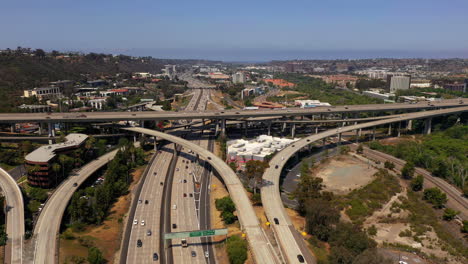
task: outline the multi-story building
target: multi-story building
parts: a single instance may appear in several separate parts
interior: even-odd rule
[[[398,90],[408,90],[410,87],[411,80],[411,76],[400,76],[388,75],[387,78],[387,86],[389,86],[389,90],[390,92],[394,92]]]
[[[446,84],[442,87],[446,90],[458,92],[463,92],[464,94],[467,90],[468,83],[468,79],[463,83]]]
[[[82,146],[88,136],[84,134],[71,133],[65,137],[66,141],[62,143],[48,145],[42,146],[25,156],[25,164],[27,171],[28,183],[32,186],[45,188],[49,188],[59,183],[60,175],[60,173],[53,170],[53,164],[57,163],[61,165],[57,158],[59,154],[66,154]]]
[[[36,88],[28,90],[24,90],[24,97],[30,97],[35,96],[39,99],[41,100],[43,99],[58,98],[62,96],[61,89],[58,87],[46,87],[42,88]]]
[[[232,75],[232,82],[235,84],[240,83],[244,83],[245,81],[245,76],[243,72],[238,72]]]

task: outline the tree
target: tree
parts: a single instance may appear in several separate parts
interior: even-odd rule
[[[301,173],[300,181],[296,188],[296,189],[293,193],[299,204],[298,206],[298,210],[300,214],[304,215],[306,211],[306,203],[311,199],[320,198],[322,193],[320,193],[323,188],[323,183],[322,185],[323,179],[321,178],[312,176],[310,173]]]
[[[461,228],[461,232],[464,233],[468,233],[468,220],[465,220],[464,219],[463,224]]]
[[[459,212],[450,208],[446,208],[444,211],[443,218],[443,220],[450,221],[454,219],[456,215],[457,215],[461,212]]]
[[[319,239],[323,241],[327,241],[333,229],[333,226],[337,224],[340,218],[340,214],[338,210],[328,201],[321,199],[311,199],[307,201],[306,210],[306,228],[307,232],[315,236]]]
[[[447,197],[445,193],[440,190],[439,188],[435,187],[433,188],[431,188],[424,190],[423,199],[428,201],[429,203],[433,204],[435,208],[442,208],[447,201]]]
[[[44,50],[40,49],[36,49],[34,53],[34,55],[40,58],[44,58],[46,54]]]
[[[418,175],[418,176],[412,179],[410,185],[413,191],[421,191],[423,188],[424,179],[422,175]]]
[[[100,264],[105,263],[105,260],[102,253],[99,249],[95,247],[92,247],[88,249],[88,262],[91,264]]]
[[[413,162],[409,161],[404,165],[404,166],[401,171],[401,174],[404,179],[412,179],[414,175],[415,170],[415,166]]]
[[[386,169],[393,170],[395,168],[395,164],[394,163],[389,161],[385,161],[384,166]]]
[[[246,164],[245,168],[246,170],[245,171],[246,175],[250,182],[252,179],[254,182],[254,194],[256,194],[257,187],[257,183],[261,182],[262,177],[265,170],[265,169],[269,167],[268,163],[264,161],[254,160],[249,160]]]
[[[362,154],[363,152],[363,148],[362,144],[360,144],[357,149],[356,151],[358,154]]]
[[[234,236],[230,236],[227,240],[227,250],[229,261],[230,264],[243,264],[247,259],[247,242],[243,239],[241,238],[237,235],[232,235]]]
[[[1,225],[3,226],[0,226],[0,246],[5,246],[8,240],[8,236],[5,230],[5,225]]]

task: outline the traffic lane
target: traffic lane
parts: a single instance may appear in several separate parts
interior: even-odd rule
[[[10,252],[5,255],[10,257],[10,263],[22,263],[23,239],[25,231],[24,216],[24,204],[21,191],[13,178],[4,170],[0,167],[0,185],[5,197],[6,207],[7,207],[6,214],[6,232],[9,239],[7,242],[10,248]]]

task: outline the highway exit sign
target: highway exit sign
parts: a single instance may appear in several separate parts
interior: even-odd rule
[[[167,239],[181,238],[196,237],[203,237],[221,235],[227,235],[228,231],[227,229],[213,229],[211,230],[200,230],[194,231],[180,232],[168,233],[164,234],[164,238]]]

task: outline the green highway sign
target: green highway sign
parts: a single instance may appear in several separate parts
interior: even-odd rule
[[[227,235],[228,231],[227,229],[213,229],[211,230],[200,230],[194,231],[180,232],[168,233],[164,234],[164,238],[167,239],[181,238],[196,237],[203,237],[221,235]]]

